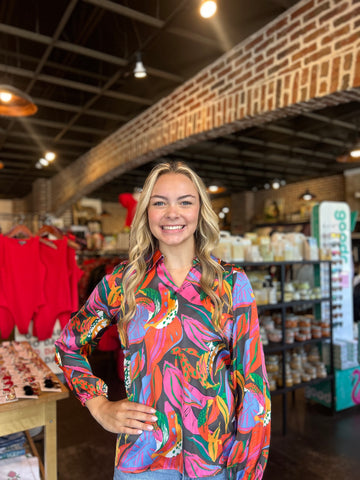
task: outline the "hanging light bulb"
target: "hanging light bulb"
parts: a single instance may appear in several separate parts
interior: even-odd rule
[[[6,91],[1,91],[0,94],[0,98],[1,102],[5,103],[9,103],[10,102],[12,98],[12,94],[10,92]]]
[[[358,142],[352,150],[351,149],[350,156],[353,158],[360,158],[360,143]]]
[[[271,186],[272,186],[272,188],[276,190],[280,188],[280,181],[278,179],[274,179]]]
[[[45,158],[41,158],[40,157],[39,162],[42,166],[47,166],[49,165],[49,161]]]
[[[136,55],[137,59],[136,64],[134,70],[134,76],[137,78],[144,78],[148,75],[147,74],[146,70],[143,64],[140,52],[139,51]]]
[[[213,16],[216,12],[217,8],[217,4],[215,0],[202,0],[200,7],[200,15],[204,18],[209,18]]]
[[[5,116],[17,117],[20,116],[29,116],[35,114],[38,110],[36,105],[35,105],[30,97],[25,93],[16,88],[9,85],[0,85],[0,115]]]
[[[45,159],[49,161],[47,162],[51,162],[55,160],[56,156],[57,155],[53,152],[49,151],[45,153]]]

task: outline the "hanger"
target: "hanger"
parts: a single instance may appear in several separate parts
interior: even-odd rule
[[[33,234],[27,226],[23,224],[17,224],[6,234],[5,235],[10,238],[33,238],[34,236]],[[57,246],[52,242],[48,240],[41,238],[40,237],[40,242],[54,249],[57,249]]]
[[[5,235],[10,238],[21,237],[25,238],[29,238],[33,237],[33,235],[29,228],[25,226],[27,225],[21,224],[17,224],[6,234]]]
[[[63,233],[58,229],[52,225],[49,225],[45,224],[38,230],[37,235],[41,236],[42,237],[49,235],[51,235],[55,237],[57,239],[62,239],[63,237]]]
[[[60,239],[64,238],[64,235],[61,230],[56,227],[52,225],[51,225],[46,224],[41,227],[37,233],[40,237],[43,237],[47,235],[51,235],[55,237],[56,239]],[[78,244],[72,240],[67,237],[66,236],[68,245],[76,250],[80,248]]]

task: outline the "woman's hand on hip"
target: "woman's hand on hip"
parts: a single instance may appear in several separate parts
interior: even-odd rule
[[[144,431],[149,431],[153,430],[153,424],[157,421],[157,417],[153,414],[157,411],[146,405],[129,401],[128,399],[117,401],[110,401],[104,396],[98,396],[90,399],[86,402],[86,406],[95,419],[104,429],[113,433],[135,434],[139,435]]]

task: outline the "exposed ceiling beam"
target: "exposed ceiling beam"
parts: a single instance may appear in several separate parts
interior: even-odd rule
[[[173,156],[185,158],[192,160],[197,159],[207,162],[208,168],[214,168],[213,164],[217,164],[221,169],[221,165],[237,165],[240,167],[248,167],[250,168],[254,166],[254,162],[246,157],[249,157],[255,159],[255,164],[263,171],[269,170],[276,173],[276,177],[291,172],[299,176],[304,175],[304,167],[307,167],[312,170],[322,174],[326,171],[332,170],[336,172],[343,168],[339,165],[333,167],[323,163],[310,162],[305,160],[292,158],[291,161],[287,156],[273,155],[267,155],[261,152],[241,151],[241,155],[236,158],[222,157],[222,156],[207,152],[205,154],[186,152],[178,152]],[[210,166],[209,162],[212,162],[211,167]],[[245,160],[242,159],[244,156]]]
[[[302,115],[307,118],[324,123],[333,125],[359,133],[360,124],[358,125],[348,122],[334,118],[327,117],[317,113],[307,112]]]
[[[20,138],[26,141],[32,140],[38,145],[39,140],[45,143],[53,144],[55,139],[51,136],[41,135],[36,134],[34,139],[27,133],[16,131],[11,131],[6,134],[10,137]],[[90,149],[93,145],[93,143],[81,140],[67,139],[62,139],[62,144],[72,146],[82,147],[85,149]]]
[[[51,76],[46,74],[40,74],[36,77],[39,81],[43,81],[47,83],[72,89],[90,93],[97,95],[105,96],[116,99],[135,103],[146,106],[152,105],[153,101],[145,98],[113,91],[107,90],[105,87],[101,88],[95,86],[58,77]],[[0,64],[0,69],[14,75],[17,75],[28,78],[32,78],[33,74],[32,71],[21,68]]]
[[[30,151],[43,154],[44,153],[39,145],[31,144],[12,143],[8,141],[6,144],[6,150],[24,151],[28,152]],[[60,148],[56,149],[57,156],[62,155],[68,157],[74,158],[74,159],[78,158],[80,154],[73,150],[75,149],[67,150]],[[8,152],[0,152],[0,156],[8,156]]]
[[[166,25],[165,21],[130,8],[113,2],[108,0],[83,0],[84,2],[89,3],[137,21],[158,29],[163,29]],[[222,51],[221,47],[218,41],[198,34],[195,34],[189,31],[179,28],[168,26],[166,29],[167,32],[209,46],[216,49],[220,52]]]
[[[324,152],[316,151],[309,149],[297,147],[293,147],[288,145],[276,142],[269,141],[263,140],[256,138],[233,134],[234,135],[225,135],[223,138],[230,141],[246,143],[251,145],[260,146],[266,149],[276,149],[288,152],[289,154],[296,153],[303,155],[307,155],[312,157],[317,156],[315,157],[332,160],[335,156]]]
[[[61,129],[66,127],[67,123],[48,120],[39,119],[31,117],[27,119],[27,123],[56,129]],[[108,135],[108,131],[104,130],[100,130],[99,128],[92,128],[83,126],[73,125],[71,130],[76,132],[95,135],[99,137],[103,137]]]
[[[345,142],[331,138],[324,137],[320,135],[313,134],[306,132],[289,128],[283,127],[276,125],[265,124],[263,127],[266,130],[273,132],[280,133],[292,136],[296,138],[302,138],[302,139],[314,141],[329,145],[343,148],[345,146],[349,145]]]
[[[58,110],[68,111],[74,113],[78,112],[79,108],[73,105],[63,103],[63,102],[52,101],[37,97],[32,97],[36,105],[52,108]],[[113,114],[109,112],[102,111],[90,109],[83,113],[84,116],[88,115],[89,116],[93,116],[107,119],[116,121],[127,122],[132,118],[129,116]]]
[[[108,63],[120,67],[125,67],[129,64],[129,60],[121,57],[108,54],[104,52],[77,45],[64,41],[58,40],[53,43],[52,37],[46,36],[41,34],[0,23],[0,33],[5,33],[13,36],[22,38],[46,45],[49,45],[53,44],[54,48],[58,48],[73,53],[77,53],[81,55]],[[181,76],[147,65],[147,70],[150,75],[167,80],[172,81],[177,84],[180,84],[184,82],[184,78]]]
[[[62,33],[79,0],[71,0],[68,4],[64,13],[61,18],[52,37],[51,43],[47,47],[45,51],[39,60],[38,64],[32,75],[30,83],[27,87],[26,92],[29,93],[36,82],[38,77],[51,53],[54,48],[54,45]]]

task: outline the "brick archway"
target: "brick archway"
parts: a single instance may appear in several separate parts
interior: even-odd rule
[[[360,98],[360,3],[356,0],[302,0],[271,23],[238,45],[173,92],[117,131],[50,180],[50,209],[58,215],[83,196],[125,172],[192,143],[240,130],[286,116],[314,110]]]

